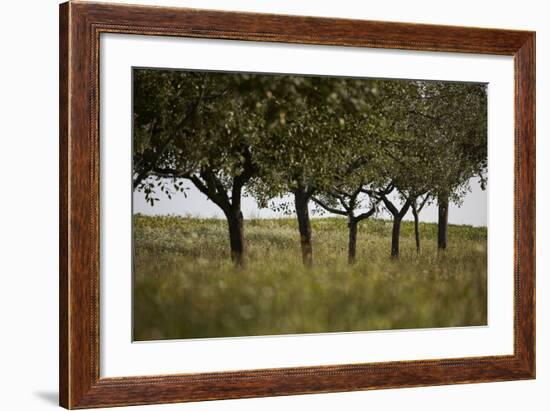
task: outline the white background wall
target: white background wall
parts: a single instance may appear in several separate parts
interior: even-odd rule
[[[0,381],[1,387],[0,408],[8,410],[32,410],[55,409],[57,401],[58,229],[58,156],[57,133],[58,120],[57,77],[58,19],[57,0],[27,0],[3,2],[1,31],[0,98],[0,175],[5,176],[0,185],[0,335]],[[550,163],[544,159],[550,152],[549,142],[550,122],[544,114],[550,112],[550,25],[550,13],[546,2],[534,0],[496,1],[463,0],[459,2],[390,0],[373,2],[302,0],[265,0],[261,2],[250,0],[165,0],[143,2],[221,9],[446,24],[537,30],[538,183],[538,211],[537,353],[537,381],[531,381],[346,393],[143,407],[132,409],[191,410],[362,409],[385,409],[462,410],[466,409],[545,410],[549,407],[550,373],[550,257],[546,250],[550,245],[550,220],[543,212],[550,197],[549,185]]]

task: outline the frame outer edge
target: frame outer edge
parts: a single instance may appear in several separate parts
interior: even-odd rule
[[[90,80],[89,73],[91,58],[88,54],[91,48],[91,27],[88,14],[82,9],[84,4],[69,1],[60,5],[60,148],[61,152],[60,167],[60,399],[60,405],[69,409],[79,408],[98,379],[93,364],[96,337],[91,330],[91,325],[94,320],[94,279],[98,275],[97,266],[93,258],[100,258],[96,253],[94,237],[96,231],[92,224],[96,222],[95,209],[91,203],[97,199],[94,190],[99,191],[94,170],[95,150],[93,130],[90,123]]]
[[[69,339],[68,258],[68,215],[69,211],[68,202],[68,173],[69,169],[68,162],[69,104],[69,78],[68,74],[69,68],[69,3],[61,3],[59,7],[59,139],[59,264],[59,387],[59,405],[68,409],[70,402],[69,351]]]
[[[181,9],[181,14],[173,9],[73,2],[60,4],[60,405],[68,409],[254,397],[449,384],[529,379],[535,376],[534,272],[535,186],[534,106],[535,90],[534,33],[513,31],[364,21],[350,30],[351,20],[312,18],[210,11]],[[517,234],[520,285],[517,290],[515,328],[517,348],[513,357],[489,357],[431,361],[397,364],[365,364],[355,367],[345,364],[328,367],[305,367],[301,370],[278,369],[269,371],[252,370],[197,376],[189,375],[133,378],[125,377],[115,381],[99,378],[98,361],[99,342],[96,316],[98,307],[96,284],[99,234],[98,205],[98,138],[96,118],[97,91],[92,90],[97,74],[92,64],[96,55],[94,38],[102,26],[113,32],[233,39],[361,46],[403,49],[501,54],[515,56],[516,88],[516,113],[517,163],[515,176],[518,192],[516,207],[521,222]],[[339,25],[341,33],[315,37],[317,22]],[[283,34],[281,27],[292,22],[302,24],[302,29]],[[468,34],[469,40],[455,43],[456,33]],[[394,40],[386,41],[385,27],[392,27]],[[446,42],[440,42],[439,35],[444,36]]]
[[[536,33],[532,32],[527,40],[516,54],[516,68],[518,72],[517,83],[518,93],[516,111],[518,132],[519,172],[516,176],[519,192],[517,209],[521,216],[521,224],[519,234],[519,261],[521,273],[519,296],[522,302],[519,306],[518,330],[521,350],[519,356],[529,378],[536,378],[536,324],[535,320],[536,312],[536,120]]]

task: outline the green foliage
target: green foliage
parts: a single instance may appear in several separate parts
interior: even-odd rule
[[[483,189],[486,183],[487,153],[487,104],[486,85],[437,81],[360,79],[332,77],[179,71],[175,70],[135,69],[134,74],[134,188],[143,191],[149,204],[154,205],[160,191],[170,198],[174,192],[186,190],[184,180],[189,180],[210,200],[220,207],[230,222],[233,251],[240,255],[244,249],[239,225],[243,191],[255,197],[261,207],[272,207],[289,215],[295,210],[292,204],[271,202],[275,198],[294,192],[306,244],[309,200],[313,199],[320,210],[347,216],[355,222],[368,218],[384,205],[396,219],[402,218],[412,204],[416,216],[421,209],[422,199],[448,199],[458,204],[469,190],[469,180],[478,175]],[[395,206],[388,195],[394,191],[403,205]]]
[[[245,222],[248,244],[248,265],[238,270],[228,262],[227,223],[223,220],[168,217],[134,216],[135,239],[134,328],[136,340],[281,334],[483,325],[487,323],[487,229],[467,226],[449,226],[449,237],[453,239],[445,253],[436,253],[437,228],[435,224],[420,224],[421,234],[425,241],[422,253],[416,256],[413,223],[403,222],[401,259],[391,261],[386,254],[392,222],[381,220],[367,220],[359,225],[357,263],[352,266],[347,265],[345,247],[347,235],[346,220],[341,218],[321,218],[312,220],[316,258],[313,269],[304,268],[301,262],[295,219],[251,220]]]
[[[242,98],[247,88],[248,76],[244,74],[232,74],[146,69],[135,69],[134,77],[134,188],[145,192],[147,200],[154,204],[156,191],[170,192],[183,190],[182,179],[189,179],[201,191],[226,212],[234,205],[238,209],[242,187],[255,173],[254,147],[260,144],[256,109],[246,98]],[[240,195],[233,202],[229,194],[235,187]]]
[[[400,193],[417,197],[429,191],[456,193],[454,200],[459,201],[464,192],[464,184],[473,176],[479,175],[484,186],[487,166],[487,105],[486,84],[431,81],[352,79],[343,78],[135,69],[134,74],[134,174],[139,183],[159,169],[167,171],[167,176],[187,178],[206,169],[211,170],[229,192],[231,178],[242,173],[248,155],[256,171],[249,190],[263,199],[293,191],[297,187],[314,186],[317,191],[330,191],[336,186],[354,187],[366,183],[379,187],[391,181]],[[147,193],[156,191],[154,186],[142,186]]]
[[[386,136],[381,140],[383,156],[379,164],[386,181],[391,182],[398,192],[405,198],[417,198],[427,193],[437,196],[440,192],[450,196],[452,201],[459,202],[468,189],[467,184],[471,177],[479,176],[484,187],[487,164],[487,104],[486,85],[474,83],[457,83],[437,81],[385,81],[379,83],[378,104],[379,115],[383,120],[380,130]]]
[[[252,190],[259,198],[280,195],[303,188],[319,191],[329,189],[344,177],[343,174],[350,164],[360,158],[366,157],[368,150],[374,146],[370,143],[372,127],[368,114],[374,80],[319,77],[277,76],[266,79],[272,87],[266,92],[267,99],[264,104],[266,108],[265,140],[258,150],[261,166],[261,178]],[[354,178],[364,178],[357,173]]]

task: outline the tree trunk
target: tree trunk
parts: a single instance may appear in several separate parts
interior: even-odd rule
[[[449,203],[447,195],[440,195],[438,198],[438,249],[443,250],[447,248],[448,218],[448,213]]]
[[[244,258],[245,248],[244,237],[243,216],[241,210],[232,210],[226,214],[229,230],[230,243],[231,257],[236,266],[244,266]]]
[[[416,206],[413,206],[412,209],[414,220],[415,235],[416,247],[417,254],[421,253],[420,252],[420,243],[419,224],[419,218]]]
[[[400,232],[400,228],[402,219],[396,216],[395,215],[393,222],[392,237],[391,254],[392,258],[397,258],[399,255],[399,248]]]
[[[348,264],[354,264],[356,260],[356,250],[357,228],[357,221],[351,216],[348,220],[349,237],[348,250]]]
[[[313,262],[311,234],[311,228],[308,205],[309,201],[309,197],[305,190],[306,189],[299,189],[295,191],[295,206],[299,228],[301,249],[302,253],[302,259],[305,266],[311,266]]]

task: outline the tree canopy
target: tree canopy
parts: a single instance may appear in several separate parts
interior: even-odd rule
[[[133,189],[145,192],[146,200],[154,205],[160,191],[168,195],[186,189],[185,181],[190,182],[222,211],[227,218],[232,258],[238,264],[244,264],[245,244],[241,199],[245,193],[256,198],[260,206],[268,206],[273,198],[291,194],[294,202],[277,206],[296,211],[304,264],[312,265],[313,247],[309,213],[311,202],[326,212],[347,217],[350,230],[349,261],[355,258],[356,225],[362,220],[376,214],[381,207],[386,208],[394,218],[394,238],[391,255],[398,255],[399,224],[411,207],[416,218],[426,202],[437,199],[440,206],[452,201],[459,203],[468,189],[468,181],[478,175],[481,186],[485,188],[487,165],[487,104],[486,85],[435,81],[362,79],[332,77],[202,72],[147,69],[135,69],[134,74]]]

